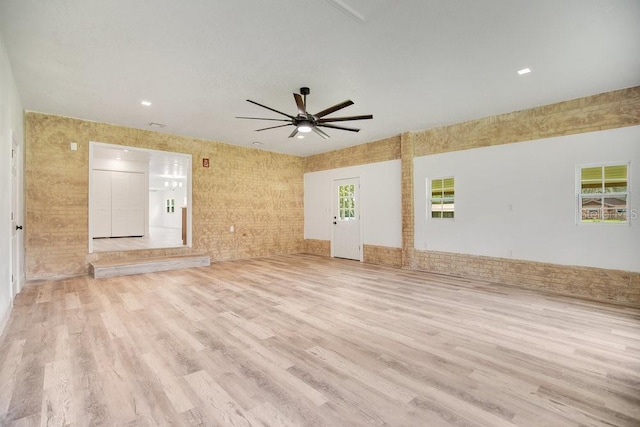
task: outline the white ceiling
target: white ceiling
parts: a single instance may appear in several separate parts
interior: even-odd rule
[[[187,179],[187,173],[190,169],[190,155],[181,154],[155,150],[132,147],[122,148],[122,146],[102,143],[93,147],[93,159],[104,159],[119,162],[140,162],[148,164],[148,168],[150,183],[150,188],[162,189],[164,181],[183,180]]]
[[[150,121],[167,125],[161,131],[246,146],[260,140],[263,149],[299,155],[308,155],[380,139],[411,130],[419,130],[633,86],[640,85],[640,0],[387,0],[189,0],[70,0],[66,1],[0,0],[0,28],[25,109],[146,129]],[[356,104],[333,115],[374,114],[374,120],[344,123],[362,128],[358,134],[328,129],[331,139],[324,140],[313,133],[302,140],[288,138],[291,127],[258,132],[253,131],[277,122],[241,120],[234,116],[281,117],[245,101],[250,99],[293,115],[296,111],[293,95],[302,86],[310,86],[309,109],[313,113],[350,98]],[[519,77],[515,71],[527,66],[533,73]],[[143,99],[154,103],[148,108],[139,104]]]

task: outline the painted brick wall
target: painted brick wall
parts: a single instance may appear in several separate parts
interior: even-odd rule
[[[31,112],[25,113],[25,205],[26,271],[28,280],[83,274],[88,271],[88,263],[99,255],[88,253],[88,178],[89,141],[93,141],[191,154],[193,158],[193,251],[209,253],[213,261],[285,253],[297,253],[303,251],[303,172],[304,162],[302,158],[215,142]],[[175,250],[145,251],[144,256],[185,251]],[[210,168],[201,168],[203,157],[210,158]],[[78,142],[78,152],[70,151],[69,142]],[[235,233],[228,232],[231,225],[235,225]],[[126,254],[109,254],[113,258]]]

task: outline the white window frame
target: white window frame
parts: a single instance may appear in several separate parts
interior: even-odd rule
[[[455,221],[456,215],[455,203],[456,195],[456,182],[455,175],[448,175],[444,176],[426,177],[427,197],[427,220],[440,220]],[[433,218],[432,215],[433,210],[432,207],[432,182],[435,180],[444,180],[447,179],[454,179],[454,196],[451,198],[443,198],[443,200],[447,199],[452,201],[454,206],[452,218],[442,216],[438,218]]]
[[[631,222],[632,212],[630,199],[631,197],[631,161],[614,161],[612,162],[602,162],[577,165],[575,173],[575,181],[576,185],[575,189],[576,197],[576,213],[575,218],[576,224],[581,225],[593,226],[604,225],[608,226],[615,225],[625,225],[630,226]],[[626,221],[615,222],[599,221],[592,222],[582,220],[582,169],[588,168],[614,166],[619,166],[622,165],[627,165],[627,191],[623,193],[609,193],[608,197],[625,196],[626,198],[626,211],[627,209]],[[604,199],[604,192],[602,198]]]

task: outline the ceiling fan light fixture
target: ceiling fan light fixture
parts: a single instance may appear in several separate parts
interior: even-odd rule
[[[311,132],[312,128],[312,127],[311,123],[307,122],[303,122],[299,124],[298,123],[297,129],[299,132],[306,133]]]

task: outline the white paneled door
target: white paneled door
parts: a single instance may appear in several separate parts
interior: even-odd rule
[[[147,185],[145,173],[94,170],[93,175],[94,190],[93,195],[93,237],[116,237],[139,236],[145,235],[146,223],[146,203]]]
[[[335,180],[333,187],[333,213],[332,254],[334,257],[358,260],[362,260],[362,253],[360,217],[360,201],[359,197],[360,183],[359,177],[346,179]]]
[[[94,170],[92,183],[93,187],[92,199],[93,203],[93,217],[92,221],[93,233],[93,238],[111,237],[111,171]]]

